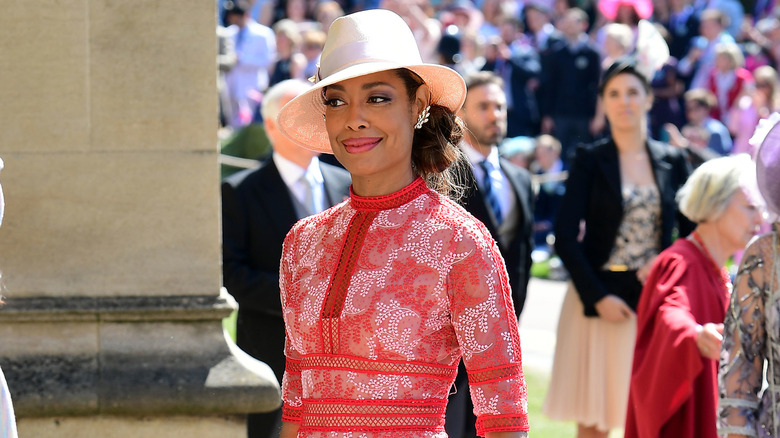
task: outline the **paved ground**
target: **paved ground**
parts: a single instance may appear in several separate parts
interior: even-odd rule
[[[555,281],[532,278],[529,284],[528,296],[520,320],[520,329],[524,368],[531,368],[549,373],[552,368],[552,362],[555,345],[557,324],[564,295],[568,284],[562,281]]]

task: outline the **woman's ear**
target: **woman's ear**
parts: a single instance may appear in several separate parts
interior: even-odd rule
[[[415,117],[421,113],[430,103],[430,91],[427,85],[424,84],[417,88],[414,102],[412,106],[414,111]]]

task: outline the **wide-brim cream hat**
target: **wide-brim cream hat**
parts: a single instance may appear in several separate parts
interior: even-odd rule
[[[277,119],[277,124],[283,134],[304,148],[320,152],[332,153],[323,115],[325,111],[323,92],[324,87],[352,78],[383,71],[405,68],[419,75],[428,87],[431,95],[430,103],[446,107],[456,113],[465,101],[466,87],[463,78],[455,71],[442,65],[423,63],[416,41],[409,27],[401,17],[389,10],[373,9],[344,16],[335,20],[331,26],[323,49],[317,74],[312,80],[316,83],[311,89],[295,98],[282,108]]]

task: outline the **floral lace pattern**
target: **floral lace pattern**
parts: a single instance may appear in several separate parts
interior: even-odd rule
[[[762,236],[752,243],[745,252],[737,275],[729,309],[726,315],[719,371],[719,382],[720,394],[718,424],[719,435],[736,434],[755,437],[780,437],[780,335],[780,289],[778,281],[780,266],[778,239],[780,225],[775,223],[773,233]],[[766,372],[767,385],[761,394],[764,383],[764,372]]]
[[[660,195],[656,185],[640,186],[625,185],[622,190],[624,215],[618,230],[616,240],[609,258],[604,267],[607,271],[610,265],[625,265],[630,270],[637,270],[659,253],[661,209]]]
[[[525,380],[522,371],[519,332],[512,305],[506,270],[497,248],[486,228],[453,202],[428,189],[423,180],[419,179],[396,194],[379,198],[353,197],[331,209],[298,222],[285,241],[281,270],[282,304],[287,333],[287,368],[283,382],[284,421],[300,422],[299,437],[385,438],[396,437],[444,438],[444,410],[461,355],[469,372],[479,432],[528,430]]]

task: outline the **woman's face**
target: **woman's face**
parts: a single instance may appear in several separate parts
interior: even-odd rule
[[[351,174],[356,188],[363,182],[371,182],[375,184],[379,181],[403,183],[399,189],[409,183],[408,178],[411,174],[411,154],[415,123],[427,100],[426,87],[420,87],[413,102],[409,101],[407,89],[403,80],[394,71],[384,71],[342,81],[327,87],[325,93],[325,113],[326,127],[334,154]]]
[[[714,221],[717,229],[724,242],[728,247],[729,254],[745,247],[751,238],[757,233],[762,222],[762,212],[760,206],[746,195],[741,188],[734,194],[725,211],[718,217]]]
[[[726,54],[721,53],[716,55],[715,62],[715,66],[717,70],[724,73],[734,70],[735,68],[730,57]]]
[[[646,114],[652,105],[652,97],[647,92],[641,80],[633,74],[627,73],[622,73],[611,78],[604,88],[602,98],[605,114],[613,130],[641,129],[646,120]]]

